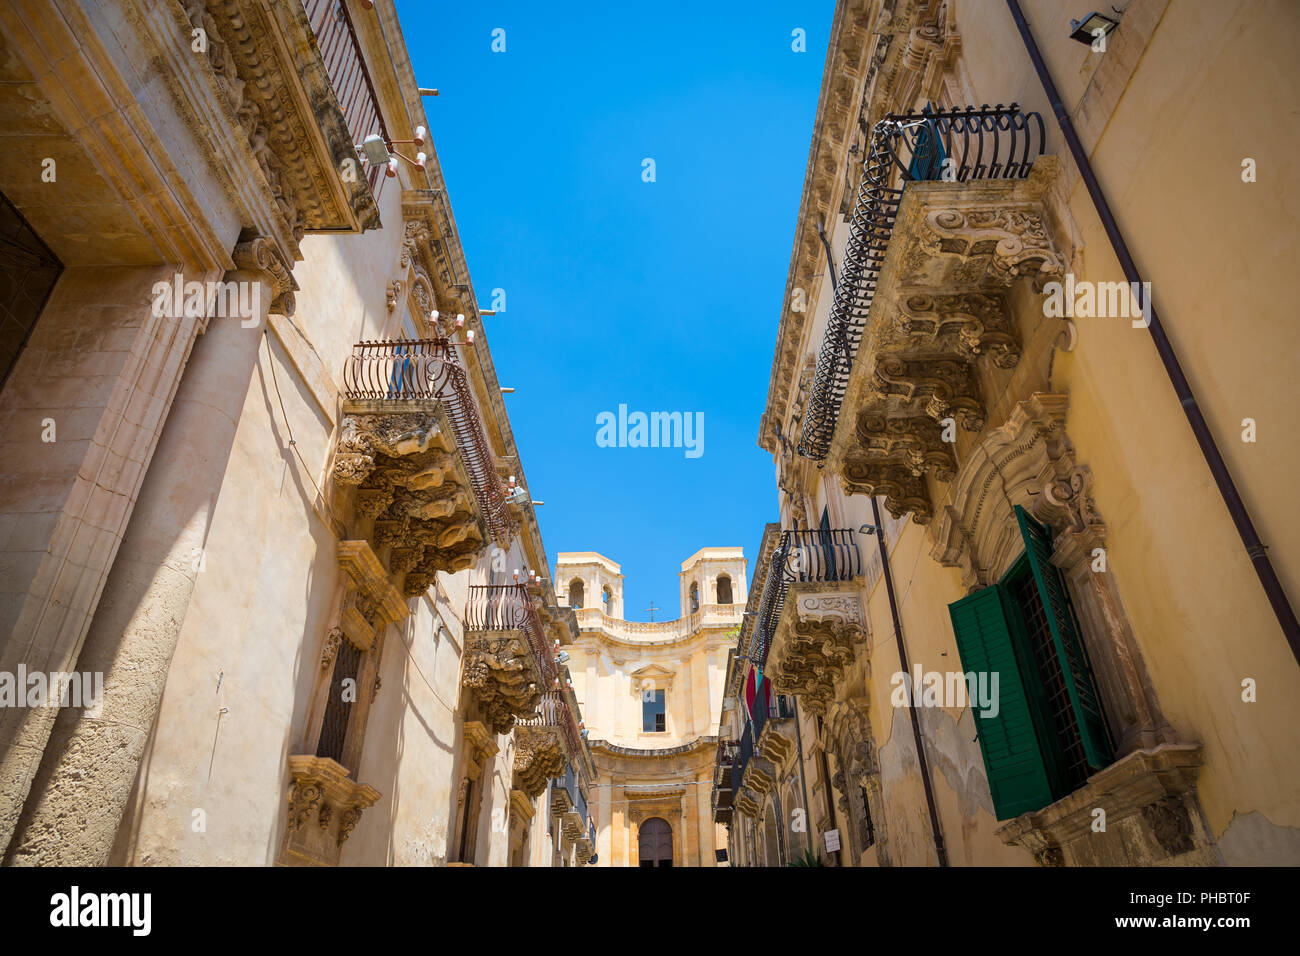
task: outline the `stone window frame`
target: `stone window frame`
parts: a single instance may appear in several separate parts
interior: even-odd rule
[[[1163,716],[1108,560],[1104,571],[1092,570],[1098,549],[1104,553],[1107,529],[1093,502],[1091,469],[1078,462],[1065,425],[1070,400],[1065,394],[1036,392],[1013,408],[1005,423],[986,434],[955,478],[950,503],[935,519],[933,557],[945,566],[959,567],[967,594],[1000,580],[1025,551],[1012,506],[1019,505],[1051,531],[1053,542],[1052,563],[1060,569],[1080,621],[1083,642],[1090,659],[1108,724],[1114,737],[1116,761],[1139,749],[1177,742],[1177,734]]]
[[[352,779],[357,779],[370,710],[381,688],[380,670],[385,639],[389,625],[406,617],[409,611],[405,601],[391,584],[373,551],[366,541],[341,541],[339,545],[340,578],[335,589],[329,625],[321,647],[319,672],[313,683],[307,717],[297,753],[315,755],[318,749],[340,644],[346,639],[361,654],[356,681],[357,698],[350,713],[340,764]]]

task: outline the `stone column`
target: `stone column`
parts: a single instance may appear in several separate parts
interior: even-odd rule
[[[164,314],[153,306],[155,284],[172,282],[176,269],[170,266],[69,268],[61,275],[0,398],[0,673],[73,671],[110,567],[124,535],[159,435],[203,316]],[[9,844],[58,711],[51,707],[0,707],[0,853]]]
[[[103,672],[104,695],[100,714],[66,708],[60,712],[5,861],[9,865],[100,866],[108,862],[161,699],[170,663],[192,593],[202,551],[258,356],[269,311],[292,314],[292,278],[271,242],[260,238],[238,244],[232,254],[236,267],[226,281],[254,283],[259,305],[255,324],[236,317],[214,318],[194,349],[77,662],[80,671]]]

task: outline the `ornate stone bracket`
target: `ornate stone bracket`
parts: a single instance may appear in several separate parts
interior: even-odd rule
[[[1018,277],[1029,276],[1036,286],[1063,274],[1069,259],[1054,237],[1066,230],[1056,222],[1048,195],[1060,165],[1053,157],[1041,157],[1028,179],[961,183],[912,183],[904,195],[845,394],[827,462],[828,471],[839,476],[846,493],[880,495],[895,518],[910,512],[918,525],[931,521],[933,505],[929,477],[942,484],[955,480],[957,430],[937,430],[948,419],[968,434],[984,431],[988,412],[984,396],[1001,393],[1007,374],[1018,365],[1023,349],[1007,289]]]
[[[383,628],[408,616],[410,608],[400,593],[390,582],[387,573],[367,541],[345,540],[338,543],[337,559],[348,585],[344,594],[339,621],[327,639],[326,652],[331,660],[338,647],[333,635],[335,629],[360,651],[369,650]],[[321,666],[326,666],[324,653]]]
[[[857,592],[842,591],[843,581],[832,584],[808,585],[791,585],[769,652],[769,673],[778,692],[798,695],[815,714],[823,712],[828,703],[836,698],[847,669],[854,664],[858,646],[867,638],[866,621]]]
[[[291,782],[285,840],[280,862],[289,865],[337,865],[342,845],[358,823],[363,811],[374,804],[382,795],[373,788],[351,779],[346,769],[331,759],[307,755],[289,756]]]
[[[1194,785],[1204,758],[1199,744],[1166,744],[1132,753],[1092,776],[1082,788],[1042,810],[1015,818],[998,829],[997,834],[1007,845],[1017,845],[1029,850],[1040,865],[1117,866],[1149,866],[1173,860],[1186,865],[1212,865],[1217,863],[1212,836],[1204,827]],[[1095,830],[1096,809],[1105,810],[1105,830]]]
[[[527,795],[530,799],[539,796],[545,789],[549,780],[562,774],[566,764],[564,750],[559,731],[550,727],[517,727],[515,736],[514,773],[515,787]]]
[[[533,715],[541,699],[542,689],[537,685],[538,677],[529,652],[525,636],[520,631],[475,631],[467,639],[462,684],[474,693],[488,725],[498,734],[508,733],[514,725],[516,718]]]
[[[268,312],[293,317],[296,308],[295,293],[299,287],[292,275],[292,264],[285,261],[275,243],[265,237],[257,237],[237,243],[232,252],[232,259],[237,270],[261,274],[271,291],[272,298]]]
[[[445,413],[436,399],[427,401],[416,411],[398,411],[382,402],[348,402],[341,422],[332,475],[339,489],[355,489],[353,501],[358,519],[374,518],[371,537],[377,548],[388,548],[387,566],[393,574],[405,574],[402,591],[409,598],[426,592],[438,570],[453,572],[473,566],[486,544],[486,530],[464,466],[455,448]]]

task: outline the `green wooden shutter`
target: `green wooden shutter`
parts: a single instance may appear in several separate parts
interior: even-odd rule
[[[1059,772],[1053,752],[1043,747],[1044,718],[1040,700],[1041,692],[1031,659],[1025,659],[1025,641],[1016,638],[1021,625],[1011,597],[1002,586],[992,584],[948,606],[963,668],[967,672],[999,674],[998,716],[985,718],[972,700],[972,710],[997,818],[1004,820],[1049,805],[1060,788]]]
[[[1050,560],[1052,550],[1050,533],[1017,505],[1015,511],[1039,596],[1043,605],[1073,711],[1078,725],[1087,762],[1094,769],[1101,769],[1113,762],[1113,752],[1093,675],[1064,580],[1059,570]]]

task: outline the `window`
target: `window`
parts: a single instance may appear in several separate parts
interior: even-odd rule
[[[643,732],[649,733],[660,732],[666,732],[666,715],[665,690],[647,690],[642,692],[643,714]]]
[[[344,638],[340,641],[335,657],[330,685],[316,753],[317,756],[331,759],[342,765],[344,761],[344,750],[352,714],[356,700],[356,690],[362,654],[348,639]]]
[[[583,607],[584,595],[584,585],[581,579],[574,579],[570,582],[568,603],[571,608],[579,609]]]
[[[692,582],[689,591],[689,598],[690,612],[693,613],[699,610],[700,603],[699,600],[699,590],[697,582]]]
[[[730,578],[727,574],[718,575],[717,582],[717,603],[721,605],[729,605],[733,603],[732,588],[732,583]]]
[[[1112,747],[1078,621],[1061,573],[1051,562],[1050,533],[1016,505],[1015,513],[1026,549],[999,583],[982,589],[948,606],[963,666],[968,673],[998,673],[997,715],[985,717],[977,701],[971,703],[998,820],[1037,810],[1079,788],[1091,773],[1113,762]]]
[[[913,153],[908,169],[908,179],[915,181],[938,180],[942,178],[944,162],[947,156],[942,140],[942,135],[936,122],[931,119],[925,121],[915,131],[912,143]],[[927,103],[927,111],[931,107]]]
[[[607,586],[602,589],[602,603],[604,614],[611,614],[612,598],[612,593],[610,588]]]
[[[871,817],[869,797],[866,788],[859,786],[862,815],[860,822],[860,831],[861,847],[863,851],[870,848],[875,842],[875,835],[873,822]]]

